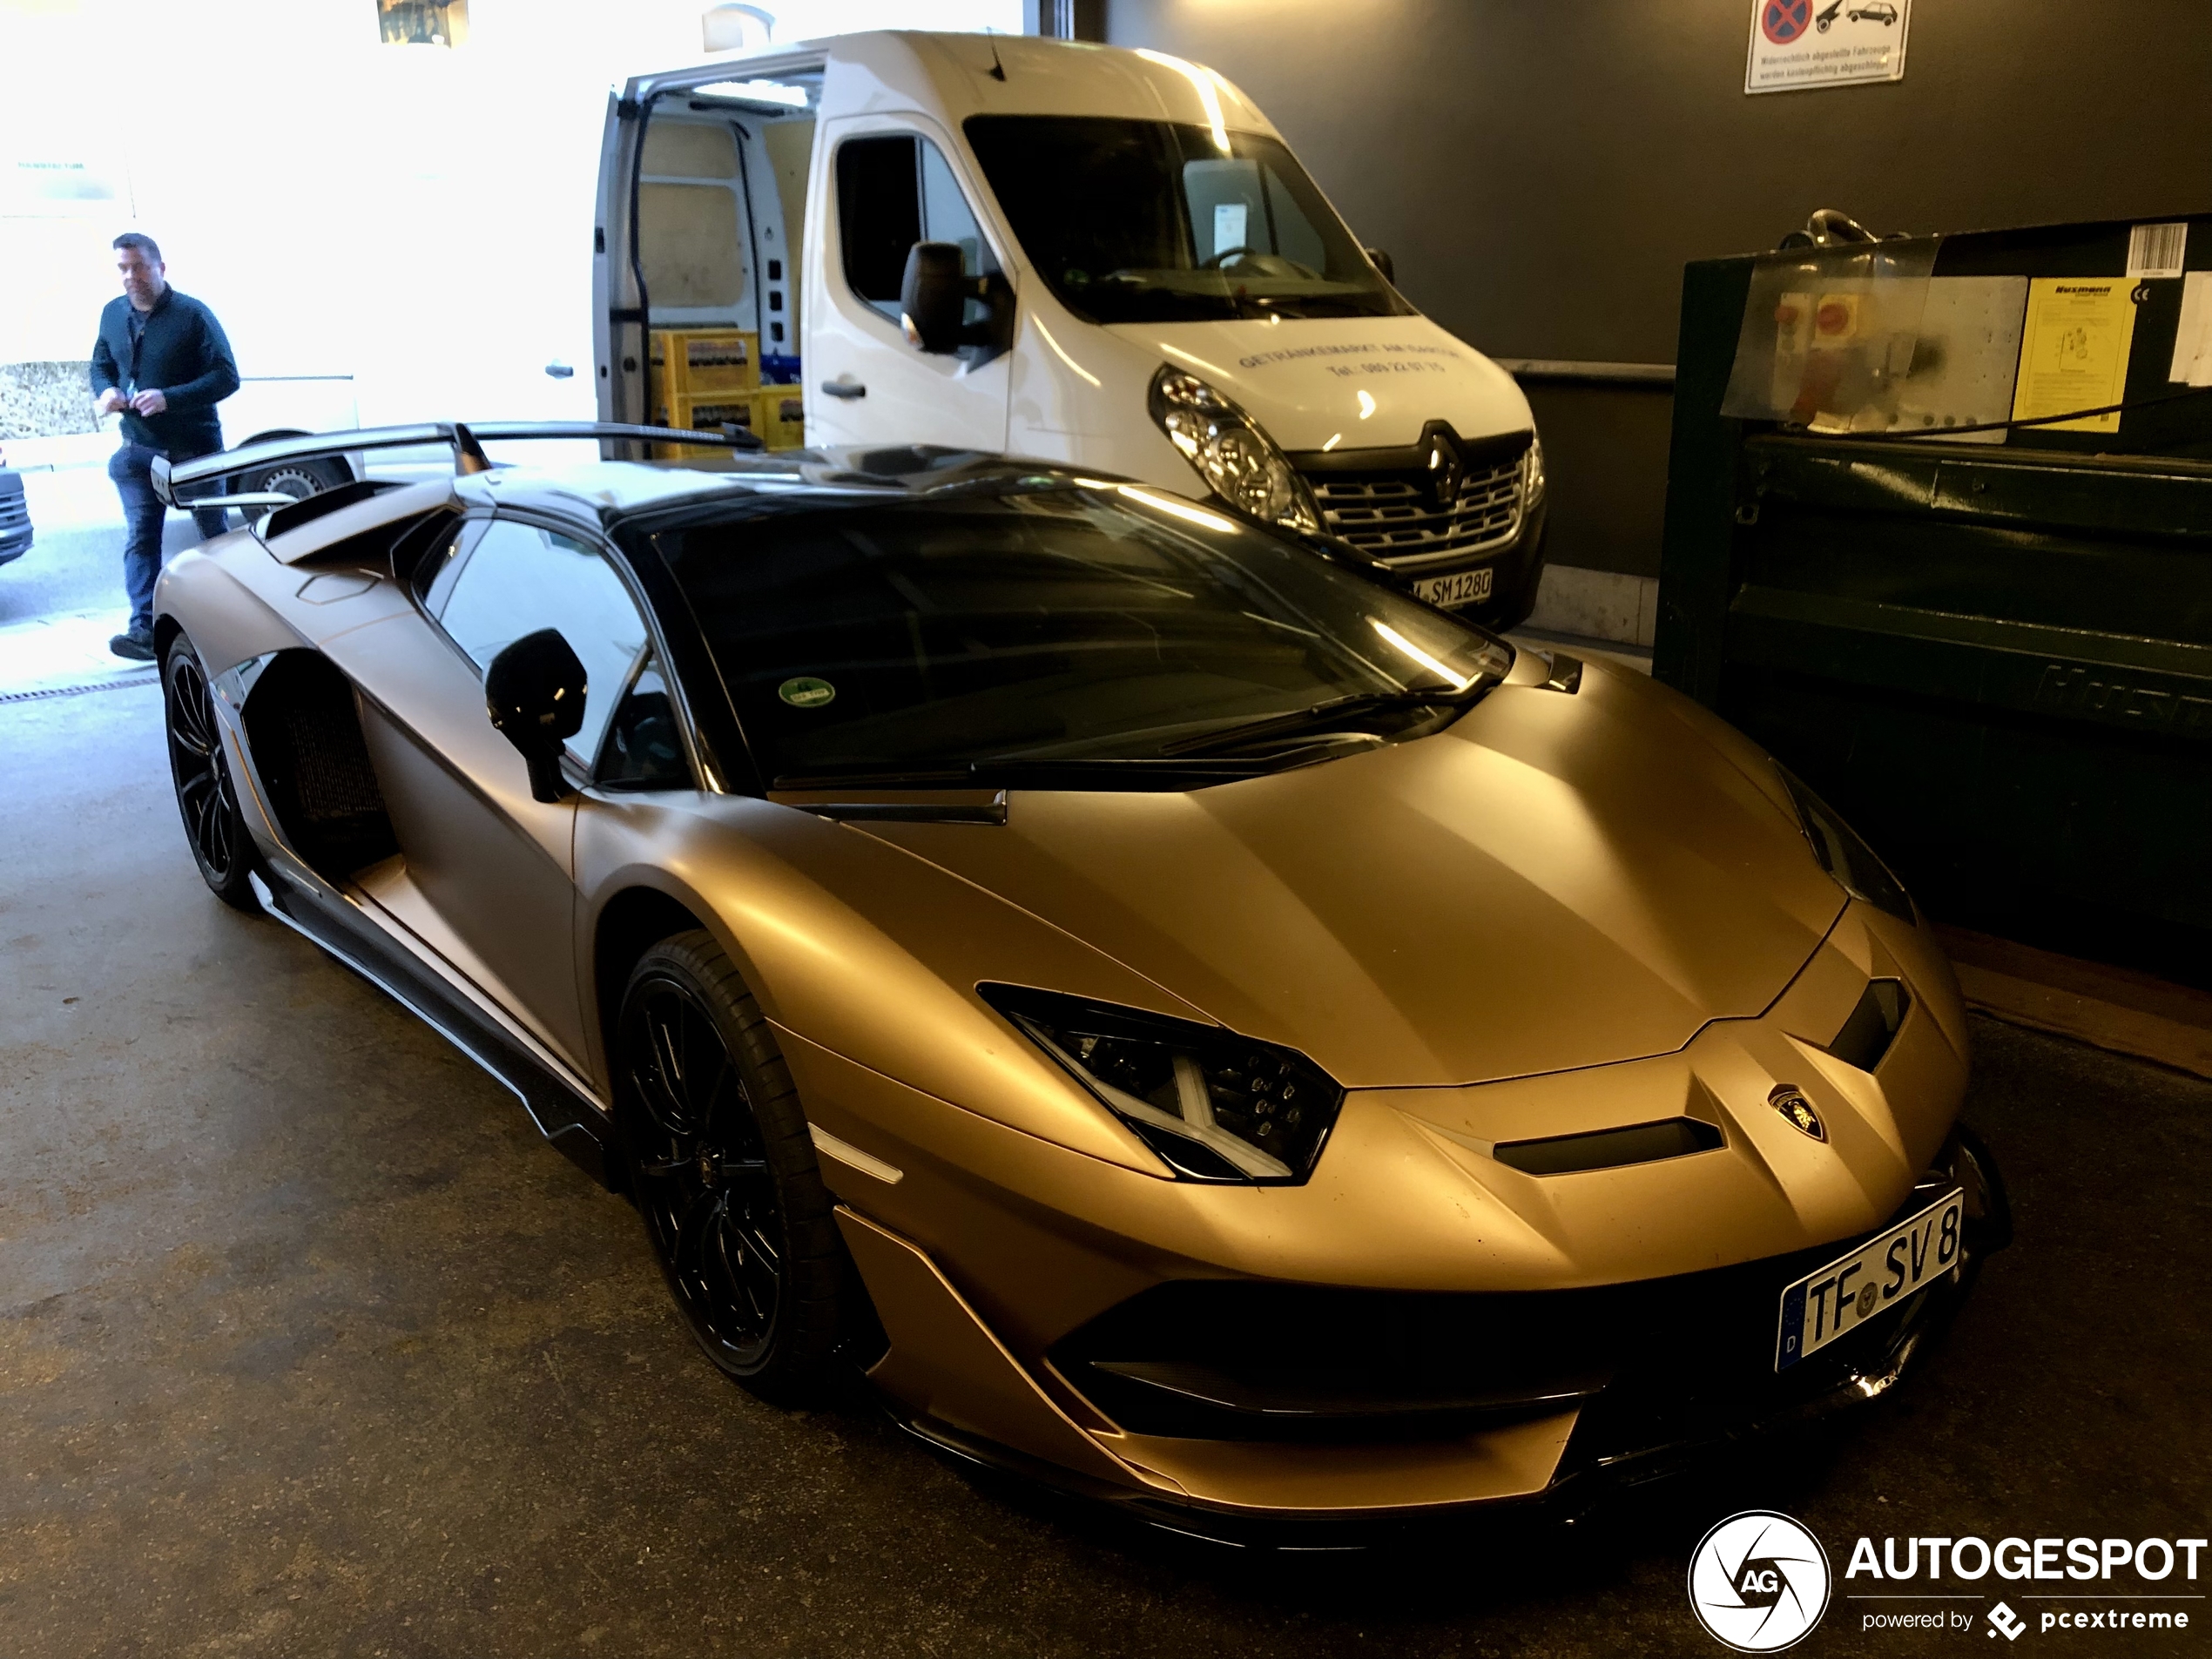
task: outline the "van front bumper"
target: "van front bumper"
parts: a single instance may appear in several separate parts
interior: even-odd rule
[[[1395,575],[1414,596],[1494,631],[1505,632],[1522,624],[1534,610],[1544,566],[1548,516],[1541,502],[1525,516],[1521,535],[1511,543],[1443,567],[1396,571]]]

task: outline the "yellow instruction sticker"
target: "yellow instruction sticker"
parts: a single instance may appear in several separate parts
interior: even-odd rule
[[[2121,279],[2037,278],[2031,280],[2013,409],[2013,420],[2036,419],[2121,402],[2124,395],[2135,311],[2132,281]],[[2113,433],[2120,428],[2117,413],[2053,423],[2047,429]]]

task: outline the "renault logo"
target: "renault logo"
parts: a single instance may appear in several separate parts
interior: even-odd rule
[[[1770,1103],[1794,1127],[1817,1141],[1825,1141],[1824,1127],[1818,1115],[1803,1092],[1794,1084],[1780,1084],[1770,1093]]]
[[[1426,464],[1435,502],[1440,510],[1449,511],[1456,502],[1462,478],[1463,469],[1456,447],[1442,433],[1432,433],[1428,439]]]

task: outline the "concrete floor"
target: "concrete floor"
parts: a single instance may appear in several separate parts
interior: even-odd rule
[[[543,1145],[512,1099],[388,998],[277,925],[229,913],[199,887],[168,793],[153,687],[0,705],[0,1650],[20,1659],[88,1656],[1240,1655],[1711,1654],[1682,1591],[1689,1548],[1723,1514],[1768,1504],[1805,1520],[1842,1568],[1854,1535],[2202,1535],[2212,1482],[2212,1331],[2200,1281],[2212,1254],[2212,1084],[1984,1021],[1971,1111],[2012,1177],[2020,1231],[1927,1371],[1829,1446],[1780,1448],[1649,1497],[1608,1527],[1388,1556],[1253,1557],[1121,1530],[967,1480],[856,1409],[793,1414],[760,1405],[711,1371],[670,1311],[634,1215]],[[1839,1599],[1804,1652],[1987,1651],[1981,1637],[1862,1636],[1858,1610]]]

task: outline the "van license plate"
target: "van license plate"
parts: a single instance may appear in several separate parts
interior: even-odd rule
[[[1484,602],[1492,597],[1494,570],[1489,566],[1417,581],[1413,586],[1416,597],[1443,609]]]
[[[1955,1190],[1889,1231],[1849,1254],[1831,1262],[1788,1287],[1782,1294],[1775,1367],[1779,1372],[1894,1306],[1956,1267],[1961,1260],[1963,1194]]]

